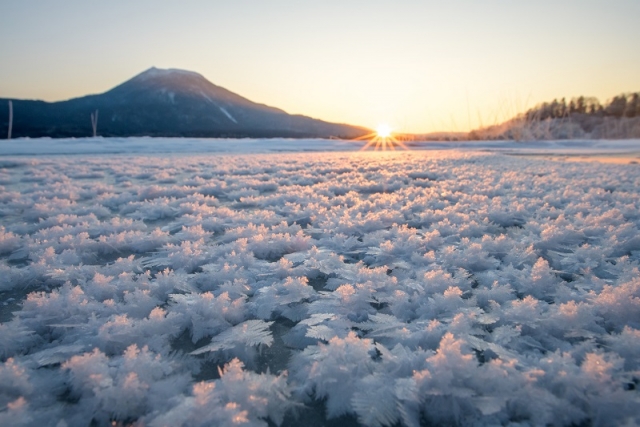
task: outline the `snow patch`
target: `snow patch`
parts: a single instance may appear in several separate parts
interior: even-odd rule
[[[238,123],[234,117],[223,107],[219,107],[222,112],[233,122],[237,124]]]
[[[209,102],[214,105],[216,105],[214,101],[206,94],[202,91],[200,91],[200,94]]]
[[[147,70],[139,74],[134,78],[141,79],[148,79],[160,77],[172,76],[183,76],[198,77],[202,78],[202,75],[198,73],[192,71],[172,68],[168,69],[163,69],[152,67]]]

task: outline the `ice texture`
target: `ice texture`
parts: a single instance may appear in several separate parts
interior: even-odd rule
[[[331,421],[368,426],[473,425],[640,425],[640,168],[633,164],[565,163],[492,153],[445,151],[237,154],[20,156],[0,158],[0,426],[218,426],[319,425]],[[106,140],[106,149],[122,142]]]

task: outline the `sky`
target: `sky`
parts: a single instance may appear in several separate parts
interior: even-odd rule
[[[622,92],[640,91],[640,0],[454,0],[450,1],[376,0],[260,0],[123,1],[91,2],[84,0],[2,0],[0,10],[0,97],[54,101],[104,92],[152,66],[193,70],[205,76],[208,80],[254,101],[320,119],[375,128],[382,122],[399,132],[463,131],[500,122],[539,103],[561,97],[596,96],[602,102]]]

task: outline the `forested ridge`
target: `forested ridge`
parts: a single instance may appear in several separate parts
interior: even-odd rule
[[[584,138],[593,139],[617,139],[640,138],[640,92],[634,92],[617,95],[603,104],[597,98],[581,96],[570,99],[562,98],[540,104],[513,118],[503,123],[477,129],[467,134],[467,139],[474,140],[496,139],[519,140],[568,139]]]

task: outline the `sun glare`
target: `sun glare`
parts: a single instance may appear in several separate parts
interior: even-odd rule
[[[383,123],[383,124],[378,125],[377,129],[376,127],[377,136],[383,138],[387,138],[391,136],[391,129],[388,125]]]
[[[358,140],[363,140],[368,142],[361,148],[361,150],[372,149],[377,151],[380,150],[384,151],[389,150],[395,150],[397,146],[408,151],[409,148],[393,134],[391,127],[386,122],[378,125],[375,132],[374,132],[355,139]]]

